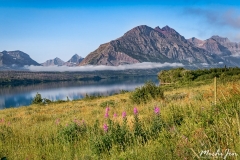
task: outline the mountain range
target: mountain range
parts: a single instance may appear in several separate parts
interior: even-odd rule
[[[53,65],[62,66],[78,66],[83,59],[85,59],[76,54],[71,57],[71,59],[66,62],[62,61],[61,59],[57,57],[54,59],[47,60],[46,62],[40,64],[35,61],[27,54],[21,51],[17,50],[15,51],[4,51],[0,52],[0,67],[15,68],[15,69],[26,65],[43,66],[55,66]]]
[[[59,58],[57,57],[53,59],[48,60],[45,62],[40,64],[43,66],[55,66],[53,65],[62,66],[70,66],[68,67],[78,66],[80,63],[84,58],[83,58],[77,54],[76,54],[72,56],[71,59],[66,62],[65,62]]]
[[[144,62],[171,62],[179,62],[187,65],[196,64],[203,64],[212,65],[223,64],[233,66],[240,66],[240,61],[239,57],[240,53],[240,43],[230,42],[227,38],[223,38],[218,36],[213,36],[209,39],[203,41],[196,38],[186,39],[176,31],[168,26],[162,28],[158,27],[154,28],[144,25],[142,25],[134,28],[127,32],[121,37],[117,39],[101,45],[94,51],[87,55],[85,59],[79,65],[104,65],[115,66],[125,64],[130,64]]]
[[[76,54],[68,61],[66,63],[57,57],[40,64],[30,58],[30,56],[23,52],[19,51],[6,51],[0,52],[0,66],[14,66],[35,65],[50,66],[54,65],[63,66],[63,65],[70,66],[97,65],[118,66],[118,65],[139,63],[144,62],[158,62],[162,63],[167,62],[172,63],[177,62],[186,65],[200,65],[215,66],[219,65],[236,66],[240,67],[240,43],[232,42],[227,38],[222,37],[215,35],[205,40],[201,40],[194,37],[189,39],[186,39],[174,29],[168,26],[162,28],[158,27],[154,28],[144,25],[135,27],[128,31],[122,36],[116,39],[101,45],[94,51],[90,53],[84,58],[83,58]]]

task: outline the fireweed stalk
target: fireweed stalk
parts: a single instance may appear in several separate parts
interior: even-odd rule
[[[134,115],[137,115],[138,113],[138,111],[136,107],[134,109]]]
[[[111,108],[107,107],[105,113],[105,118],[109,118],[109,113],[110,109]]]
[[[134,124],[133,126],[134,130],[134,134],[137,138],[137,141],[143,144],[147,142],[147,136],[144,130],[143,129],[143,128],[138,116],[138,111],[136,107],[134,109]]]
[[[160,108],[156,106],[154,109],[154,113],[155,113],[153,117],[153,121],[151,129],[152,135],[152,136],[156,137],[160,131],[161,131],[163,127],[163,123],[161,119],[160,110]]]
[[[109,125],[105,124],[103,126],[104,131],[107,132],[108,132],[108,126]]]

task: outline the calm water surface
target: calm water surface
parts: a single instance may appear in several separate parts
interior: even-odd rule
[[[61,82],[38,84],[34,85],[20,86],[13,87],[11,86],[5,87],[1,87],[0,92],[0,109],[8,108],[13,107],[26,106],[30,105],[37,92],[41,94],[43,99],[44,97],[53,101],[60,100],[66,100],[68,96],[70,100],[78,99],[82,99],[86,94],[91,95],[105,95],[103,96],[111,95],[115,93],[119,93],[120,90],[126,90],[130,91],[134,89],[143,85],[146,81],[150,80],[158,84],[157,76],[150,76],[148,77],[142,77],[117,80],[108,80],[104,79],[99,81],[77,82],[76,81],[72,82]]]

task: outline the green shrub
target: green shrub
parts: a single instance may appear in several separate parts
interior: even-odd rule
[[[43,102],[43,98],[42,100],[41,94],[37,93],[35,97],[33,99],[32,104],[41,104]]]
[[[52,103],[52,101],[46,98],[42,98],[41,95],[42,94],[37,93],[35,97],[33,99],[32,104],[48,104]]]
[[[44,104],[48,104],[52,103],[52,101],[46,98],[44,98],[43,101]]]
[[[114,107],[115,105],[115,101],[113,100],[108,100],[110,101],[105,101],[100,104],[100,107],[105,107],[109,106]]]
[[[81,124],[78,122],[73,122],[71,123],[66,126],[61,128],[58,133],[58,138],[59,138],[61,142],[72,142],[78,139],[78,137],[82,136],[87,132],[87,128],[85,124]]]
[[[97,95],[89,95],[87,93],[83,99],[86,100],[91,100],[103,97],[103,96],[99,94]]]
[[[154,84],[153,82],[149,81],[144,84],[144,86],[137,88],[133,92],[130,96],[131,101],[134,103],[140,104],[141,103],[148,103],[146,102],[152,99],[159,98],[163,98],[164,95],[162,94],[164,93],[162,89]]]
[[[58,100],[54,102],[57,103],[63,103],[68,101],[62,100]]]

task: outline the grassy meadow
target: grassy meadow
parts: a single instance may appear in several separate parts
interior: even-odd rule
[[[133,92],[128,92],[106,97],[99,97],[59,103],[39,104],[34,104],[30,106],[0,110],[0,158],[5,157],[8,159],[22,159],[26,160],[39,159],[53,160],[58,159],[81,159],[85,160],[98,159],[132,159],[136,160],[151,159],[177,160],[206,159],[240,159],[240,81],[235,80],[218,84],[217,95],[217,105],[214,105],[214,90],[213,83],[202,84],[194,86],[174,87],[164,86],[161,88],[164,92],[163,98],[158,97],[150,98],[144,102],[136,103],[131,99]]]

